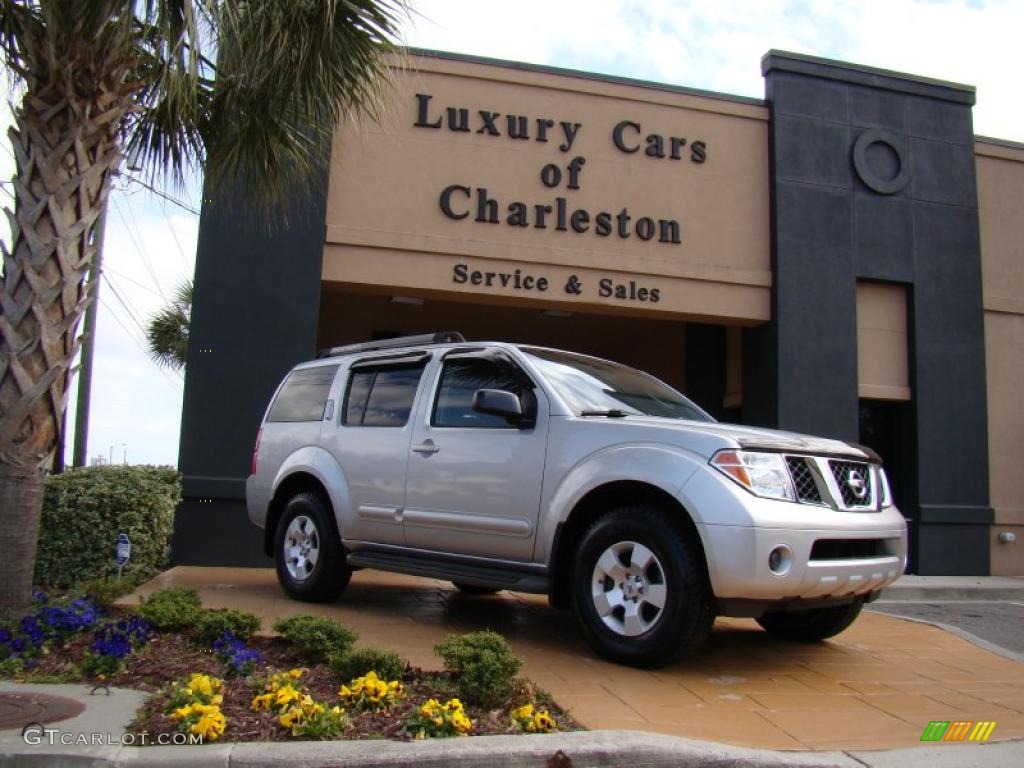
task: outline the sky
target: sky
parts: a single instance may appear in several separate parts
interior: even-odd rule
[[[1024,143],[1024,101],[1021,97],[1023,0],[702,0],[519,0],[509,3],[451,0],[412,0],[413,13],[403,30],[403,43],[413,46],[579,70],[762,98],[761,56],[772,49],[808,54],[976,86],[975,134]],[[116,462],[177,464],[183,376],[154,364],[145,352],[142,330],[151,315],[165,305],[181,282],[193,274],[200,202],[199,186],[169,192],[172,203],[123,178],[111,196],[104,252],[104,281],[101,287],[88,454]],[[0,204],[9,206],[14,163],[9,143],[0,140]],[[10,123],[10,109],[2,109],[0,119],[5,129]],[[74,424],[74,395],[67,420]],[[9,242],[5,225],[0,235]]]

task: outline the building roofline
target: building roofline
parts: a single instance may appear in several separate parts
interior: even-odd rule
[[[975,135],[974,139],[976,143],[982,143],[1010,149],[1020,150],[1024,150],[1024,143],[1015,141],[984,136],[979,135]]]
[[[595,73],[547,65],[540,65],[473,55],[410,47],[405,47],[404,50],[408,55],[474,64],[479,64],[535,73],[557,75],[599,82],[643,88],[671,93],[702,97],[735,103],[762,107],[768,105],[764,99],[727,94],[719,92],[625,77]]]
[[[766,75],[772,71],[789,72],[912,94],[967,105],[974,105],[976,98],[976,90],[974,86],[909,74],[836,60],[772,49],[763,56],[761,62],[762,74]]]

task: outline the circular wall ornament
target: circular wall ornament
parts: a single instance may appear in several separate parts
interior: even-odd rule
[[[877,193],[886,195],[895,193],[903,189],[909,181],[909,169],[898,139],[894,134],[878,129],[870,129],[863,132],[856,140],[853,147],[853,164],[858,176],[864,184]]]

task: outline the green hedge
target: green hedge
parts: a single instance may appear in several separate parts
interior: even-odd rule
[[[126,532],[132,544],[131,557],[123,572],[137,579],[147,578],[166,565],[168,542],[173,529],[174,510],[181,497],[180,475],[172,468],[148,466],[103,466],[75,469],[48,478],[46,483],[35,569],[35,584],[53,587],[68,587],[85,580],[116,573],[116,542],[119,533]]]

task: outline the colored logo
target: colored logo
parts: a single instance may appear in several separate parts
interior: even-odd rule
[[[925,729],[921,737],[920,741],[934,742],[938,741],[955,742],[971,741],[982,742],[987,741],[995,727],[996,722],[992,721],[931,721]]]

